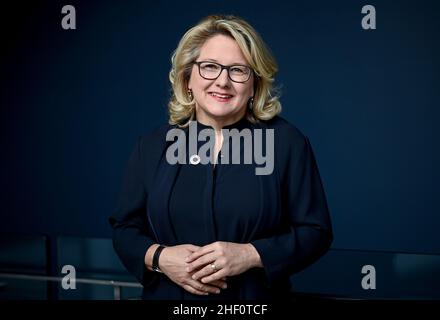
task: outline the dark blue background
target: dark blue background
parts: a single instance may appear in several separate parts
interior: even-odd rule
[[[115,207],[125,164],[138,136],[167,121],[166,105],[170,92],[168,77],[171,54],[184,32],[206,15],[212,13],[230,13],[244,17],[260,32],[279,62],[280,71],[276,81],[282,90],[283,116],[293,123],[309,137],[314,148],[327,195],[335,232],[334,248],[405,251],[410,252],[440,253],[439,156],[439,122],[440,8],[437,1],[190,1],[129,1],[92,1],[52,2],[48,4],[21,3],[1,9],[2,48],[0,64],[1,90],[1,197],[1,215],[0,232],[5,233],[40,233],[92,237],[111,237],[107,218]],[[361,27],[361,7],[366,4],[375,5],[377,12],[377,30],[364,31]],[[74,4],[77,15],[77,30],[63,30],[61,9],[64,4]]]

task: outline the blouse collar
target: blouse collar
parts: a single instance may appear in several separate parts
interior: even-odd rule
[[[249,122],[247,119],[246,115],[240,119],[233,123],[222,127],[222,129],[228,129],[226,130],[235,129],[233,128],[240,130],[249,126]],[[199,130],[208,129],[215,129],[210,125],[204,124],[198,121],[199,120],[194,120],[197,122],[197,126]]]

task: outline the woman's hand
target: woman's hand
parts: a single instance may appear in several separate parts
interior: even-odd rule
[[[215,242],[199,249],[191,254],[186,261],[189,265],[187,272],[191,273],[195,271],[193,275],[193,280],[199,280],[200,278],[202,283],[210,283],[226,277],[240,274],[253,267],[262,267],[262,265],[260,257],[254,246],[250,244],[243,244],[228,242]]]
[[[159,265],[162,272],[174,282],[189,292],[198,295],[207,295],[210,293],[220,293],[220,288],[226,289],[226,284],[225,279],[220,278],[213,281],[209,281],[202,283],[198,280],[192,278],[192,276],[197,270],[190,272],[187,271],[188,263],[185,262],[186,258],[195,251],[200,249],[200,247],[188,244],[180,245],[168,247],[165,247],[162,252],[159,259]]]

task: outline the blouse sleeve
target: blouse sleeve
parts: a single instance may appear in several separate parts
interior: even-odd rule
[[[257,240],[251,242],[259,253],[270,285],[274,284],[305,268],[313,263],[329,249],[333,239],[330,217],[325,195],[312,148],[307,137],[303,136],[294,143],[289,147],[285,173],[281,189],[283,202],[283,213],[288,221],[290,228],[283,233],[279,233],[271,237]]]
[[[153,239],[151,229],[146,214],[146,207],[147,195],[144,186],[144,174],[145,160],[142,154],[142,139],[140,138],[129,158],[125,171],[122,187],[120,194],[117,208],[109,219],[109,221],[113,229],[113,245],[116,252],[127,270],[138,279],[141,284],[145,286],[149,285],[154,279],[156,275],[146,268],[144,260],[145,254],[149,247],[156,242]]]

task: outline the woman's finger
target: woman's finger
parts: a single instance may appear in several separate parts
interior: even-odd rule
[[[215,250],[214,249],[212,245],[212,244],[205,246],[194,252],[187,257],[185,261],[188,263],[190,263],[196,259],[197,259],[202,256]]]
[[[215,280],[215,281],[208,283],[210,284],[217,287],[222,289],[226,289],[227,287],[227,283],[225,281],[221,280]]]
[[[220,293],[220,289],[219,288],[214,286],[207,283],[202,283],[198,281],[192,280],[187,283],[187,284],[194,288],[194,289],[199,291],[211,293],[216,294]]]
[[[219,280],[224,277],[228,275],[227,274],[226,268],[223,268],[216,272],[209,275],[200,279],[201,282],[207,284],[205,283],[210,283],[214,281]]]
[[[187,272],[191,272],[195,270],[199,269],[209,264],[214,261],[215,261],[216,257],[216,253],[214,252],[210,252],[206,254],[202,256],[201,256],[194,260],[190,263],[189,264],[187,268]]]
[[[188,285],[187,286],[186,284],[182,286],[185,290],[193,294],[200,295],[208,295],[208,293],[206,292],[194,289],[192,286]]]
[[[197,280],[201,278],[209,275],[217,271],[218,270],[212,267],[216,265],[212,263],[209,263],[204,267],[199,270],[192,275],[193,280]],[[196,262],[200,260],[201,258],[196,261]]]

